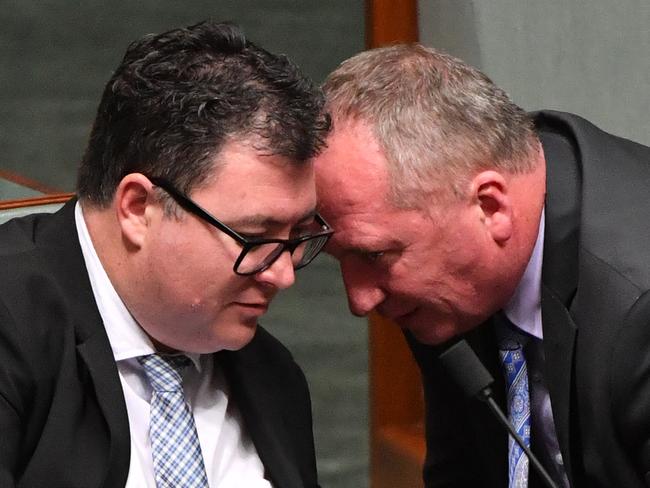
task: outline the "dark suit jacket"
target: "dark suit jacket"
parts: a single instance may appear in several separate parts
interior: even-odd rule
[[[127,412],[115,362],[91,289],[77,237],[74,221],[74,204],[72,200],[58,214],[32,216],[11,221],[0,228],[0,487],[63,488],[123,487],[127,478],[130,456],[130,442]],[[215,353],[214,357],[228,379],[232,397],[241,411],[248,431],[265,466],[267,478],[278,488],[317,487],[310,400],[304,375],[285,348],[261,327],[252,342],[240,351]]]
[[[650,292],[650,148],[605,133],[578,116],[556,112],[541,112],[534,116],[547,159],[547,188],[542,288],[543,347],[546,359],[545,378],[549,389],[557,435],[571,487],[639,488],[650,485]],[[443,348],[424,347],[411,339],[411,344],[422,371],[427,405],[427,459],[424,472],[426,487],[507,487],[506,433],[495,423],[485,404],[466,399],[441,369],[436,357]],[[503,378],[499,369],[493,327],[489,321],[467,335],[467,339],[496,379],[493,389],[500,404],[505,407]],[[534,478],[530,486],[540,486]]]

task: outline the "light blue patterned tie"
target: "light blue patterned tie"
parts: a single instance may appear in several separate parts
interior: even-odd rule
[[[506,382],[507,392],[508,417],[517,432],[524,441],[527,447],[530,447],[530,406],[527,367],[523,352],[523,348],[519,343],[512,341],[506,341],[500,345],[499,353],[501,358]],[[508,440],[509,488],[527,488],[528,482],[529,459],[511,435]]]
[[[184,398],[180,371],[191,363],[187,356],[164,356],[153,354],[137,358],[143,366],[150,384],[153,390],[150,411],[151,416],[150,431],[155,479],[157,488],[209,488],[199,442],[193,416]]]

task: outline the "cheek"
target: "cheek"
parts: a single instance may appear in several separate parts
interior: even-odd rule
[[[428,304],[438,304],[452,294],[452,282],[455,278],[444,270],[439,261],[430,254],[424,255],[420,253],[417,257],[413,254],[405,256],[390,267],[386,273],[386,290],[392,295],[402,297],[411,301],[415,301],[423,305]]]
[[[385,280],[386,286],[384,287],[389,294],[399,296],[407,297],[411,299],[420,299],[424,297],[430,296],[429,287],[426,277],[422,275],[420,270],[416,270],[412,272],[405,272],[403,269],[399,271],[394,270],[387,275]]]
[[[184,282],[185,290],[181,289],[180,285],[176,286],[177,292],[193,302],[195,305],[208,306],[216,306],[222,303],[230,301],[239,293],[244,289],[244,280],[233,272],[231,263],[227,263],[222,260],[210,259],[200,263],[193,271],[188,267],[184,272],[183,277],[179,279],[179,284]]]
[[[384,268],[384,273],[389,283],[393,283],[393,286],[404,289],[415,289],[420,288],[428,282],[436,273],[437,266],[428,261],[422,253],[417,253],[405,252],[400,258]]]
[[[237,300],[245,288],[237,276],[226,276],[222,273],[212,273],[208,266],[198,269],[191,273],[186,269],[182,272],[167,275],[160,280],[157,288],[156,299],[157,303],[164,303],[169,314],[181,317],[185,317],[189,320],[199,323],[216,319],[230,303]]]
[[[340,258],[339,265],[344,283],[348,286],[352,286],[364,282],[369,282],[373,280],[373,274],[370,266],[357,256],[355,255],[348,255]]]
[[[214,247],[206,249],[197,242],[176,242],[171,245],[163,245],[158,248],[158,258],[150,260],[148,268],[148,278],[154,285],[161,303],[172,302],[191,306],[196,313],[206,306],[213,306],[235,294],[241,286],[241,279],[233,272],[232,268],[234,261]]]

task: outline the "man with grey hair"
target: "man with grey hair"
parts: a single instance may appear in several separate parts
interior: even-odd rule
[[[527,115],[481,72],[446,54],[418,45],[399,45],[364,52],[344,62],[327,78],[324,87],[334,125],[326,150],[316,159],[317,185],[322,213],[337,231],[326,249],[339,260],[352,312],[360,316],[375,310],[403,327],[422,372],[426,398],[427,454],[423,477],[427,487],[539,486],[540,481],[524,454],[497,424],[484,404],[467,398],[442,369],[438,357],[452,342],[465,338],[497,381],[493,388],[497,399],[559,487],[650,487],[650,361],[645,351],[650,342],[650,228],[647,199],[650,184],[650,148],[603,132],[577,115],[548,111]]]

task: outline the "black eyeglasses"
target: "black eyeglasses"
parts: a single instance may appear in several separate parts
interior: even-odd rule
[[[228,235],[241,245],[242,249],[233,267],[234,272],[239,275],[251,275],[267,270],[286,250],[290,252],[294,269],[299,269],[308,265],[320,252],[334,232],[320,215],[315,214],[315,222],[321,229],[316,233],[291,239],[273,239],[244,237],[240,234],[213,216],[175,188],[166,179],[150,176],[149,180],[169,194],[182,208],[198,217]]]

